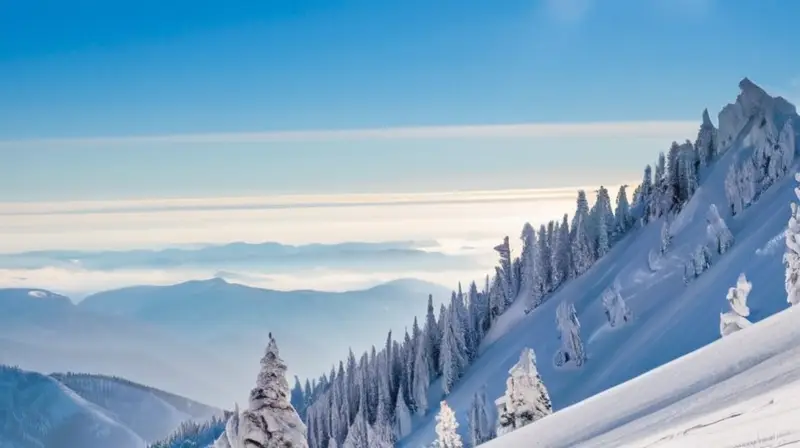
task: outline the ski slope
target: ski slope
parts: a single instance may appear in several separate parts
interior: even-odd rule
[[[585,274],[569,282],[528,315],[524,314],[525,304],[519,301],[500,317],[483,342],[480,356],[445,399],[456,412],[462,436],[467,434],[467,413],[474,394],[484,386],[491,401],[503,394],[508,371],[525,347],[532,347],[537,355],[539,371],[552,399],[554,410],[561,410],[694,351],[718,339],[720,313],[728,309],[726,293],[743,271],[754,286],[748,300],[751,322],[758,322],[787,307],[784,288],[783,245],[778,242],[790,215],[788,203],[795,200],[793,175],[784,177],[762,194],[758,202],[733,218],[724,191],[725,177],[733,161],[749,156],[753,150],[750,135],[760,120],[757,114],[788,115],[796,122],[798,118],[782,101],[762,96],[749,81],[740,85],[746,92],[736,100],[758,113],[737,123],[723,123],[728,127],[722,135],[731,135],[730,146],[715,163],[701,171],[700,188],[671,224],[672,242],[665,256],[651,256],[659,253],[662,218],[631,232]],[[715,255],[710,269],[688,285],[683,283],[683,266],[697,246],[706,242],[706,212],[714,203],[736,239],[734,246],[724,255]],[[560,345],[555,323],[555,310],[562,301],[574,302],[581,325],[581,334],[589,359],[580,369],[569,366],[556,369],[551,360]],[[613,330],[607,326],[600,294],[616,282],[633,315],[633,321]],[[415,431],[400,442],[398,446],[413,448],[428,445],[434,438],[435,408],[415,422]],[[438,403],[441,398],[440,387],[431,387],[430,403]],[[694,136],[674,136],[677,141]]]
[[[490,448],[525,447],[682,447],[773,447],[800,442],[800,430],[797,425],[800,414],[800,345],[800,310],[792,308],[634,379],[481,446]]]

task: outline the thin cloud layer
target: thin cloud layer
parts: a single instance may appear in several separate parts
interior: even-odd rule
[[[376,140],[505,138],[582,137],[670,137],[696,131],[697,123],[693,121],[631,121],[624,122],[550,123],[534,123],[481,125],[402,127],[366,129],[318,130],[186,134],[61,138],[0,141],[0,147],[19,147],[31,145],[66,146],[149,144],[176,143],[188,144],[209,143],[256,143]],[[567,16],[578,14],[577,5],[567,8],[559,6],[559,14]],[[583,3],[577,0],[571,0],[566,3]]]
[[[378,204],[347,196],[326,200],[336,207],[305,207],[295,198],[242,199],[238,198],[140,201],[129,205],[122,202],[93,203],[88,209],[85,203],[52,203],[2,204],[3,218],[0,222],[0,252],[9,253],[37,250],[116,250],[142,248],[160,248],[191,244],[222,244],[239,241],[258,243],[272,240],[285,244],[406,241],[478,240],[507,235],[516,240],[524,223],[540,224],[572,212],[577,188],[552,190],[519,190],[410,195]],[[264,203],[282,203],[283,207],[263,207]],[[226,204],[223,209],[208,208],[215,203]],[[612,192],[618,187],[608,186]]]

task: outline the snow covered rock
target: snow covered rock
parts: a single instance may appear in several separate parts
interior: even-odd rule
[[[719,139],[718,147],[720,152],[724,152],[733,142],[751,118],[760,112],[764,112],[768,115],[778,115],[785,116],[796,115],[796,108],[782,97],[771,97],[761,88],[745,77],[739,84],[741,92],[738,96],[735,103],[726,105],[720,112],[718,117],[719,127],[718,135]]]

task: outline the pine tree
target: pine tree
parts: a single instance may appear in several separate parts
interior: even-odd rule
[[[543,295],[547,292],[552,291],[552,273],[549,261],[551,256],[551,248],[548,241],[546,228],[544,224],[542,224],[538,232],[538,257],[537,262],[539,278]]]
[[[602,300],[608,322],[611,327],[616,327],[628,322],[632,318],[631,313],[620,293],[618,286],[615,285],[615,287],[609,288],[604,292]]]
[[[615,214],[615,234],[619,237],[628,231],[632,224],[632,219],[629,202],[627,198],[626,189],[627,185],[622,185],[619,190],[616,200],[617,204]]]
[[[576,311],[573,304],[566,302],[562,302],[557,309],[556,316],[557,327],[561,335],[561,342],[562,346],[556,357],[556,365],[560,366],[567,362],[572,361],[578,367],[582,366],[586,359],[583,343],[580,336],[580,324],[578,320]]]
[[[577,215],[578,217],[573,219],[573,225],[571,238],[572,242],[571,248],[572,278],[577,278],[588,270],[594,262],[593,249],[588,232],[581,215]]]
[[[426,346],[426,354],[429,363],[428,370],[430,372],[436,373],[439,363],[439,356],[441,340],[441,333],[435,317],[432,299],[432,295],[429,295],[424,333],[427,339]]]
[[[638,196],[637,206],[640,206],[641,210],[641,224],[644,225],[650,221],[650,217],[654,214],[654,209],[655,195],[652,177],[652,169],[650,165],[647,165],[644,171],[643,180],[640,186],[640,192]]]
[[[785,267],[785,289],[787,293],[787,302],[791,305],[797,305],[800,301],[800,208],[796,202],[790,203],[791,215],[788,222],[788,226],[785,233],[786,251],[783,256],[783,260]],[[800,199],[800,188],[796,187],[794,190],[796,196]],[[795,175],[796,182],[800,182],[800,172]]]
[[[483,336],[481,325],[481,315],[483,311],[481,306],[479,294],[474,280],[470,285],[467,295],[468,307],[468,316],[470,320],[468,336],[469,353],[471,357],[470,360],[477,358],[480,342]]]
[[[703,167],[707,165],[716,158],[717,152],[717,131],[710,119],[707,108],[703,111],[702,122],[695,144],[700,156],[700,163]]]
[[[499,267],[495,267],[496,272],[491,286],[489,298],[490,315],[491,323],[505,311],[505,296],[502,278],[502,274]]]
[[[444,314],[444,333],[442,342],[440,371],[442,372],[442,388],[445,395],[449,394],[453,386],[460,377],[467,364],[462,351],[464,346],[463,334],[453,306]]]
[[[535,354],[531,348],[525,348],[522,352],[518,363],[510,369],[506,385],[506,392],[504,396],[504,409],[500,416],[499,421],[498,433],[506,433],[527,425],[552,413],[552,406],[549,394],[544,385],[536,367]]]
[[[660,241],[661,241],[660,248],[660,252],[662,255],[666,253],[671,245],[672,237],[670,230],[670,224],[668,220],[665,220],[662,226],[661,232],[661,236]]]
[[[394,430],[396,439],[398,440],[402,439],[410,434],[412,429],[411,412],[406,403],[404,396],[404,392],[402,385],[397,397],[394,415]]]
[[[497,436],[495,429],[495,425],[490,421],[489,414],[487,410],[487,399],[485,386],[483,385],[477,395],[477,425],[481,443],[487,442],[493,439]]]
[[[441,401],[440,410],[436,418],[437,423],[435,428],[436,430],[437,438],[434,444],[435,448],[463,448],[463,443],[457,431],[458,425],[455,414],[445,401]]]
[[[295,383],[293,388],[291,392],[291,397],[290,402],[297,411],[303,420],[304,418],[305,412],[305,398],[302,386],[298,377],[295,375],[294,377]]]
[[[357,381],[361,390],[359,394],[360,399],[356,416],[348,431],[347,436],[343,444],[343,448],[370,448],[370,439],[375,438],[372,434],[372,430],[368,423],[366,413],[368,407],[366,398],[367,394],[365,387],[367,380],[365,373],[365,369],[359,368],[359,380]]]
[[[383,369],[381,369],[379,380],[379,390],[377,414],[372,429],[372,438],[370,441],[370,448],[393,448],[396,440],[394,428],[394,420],[391,393],[387,375],[384,374]],[[386,355],[384,351],[379,355],[379,359]]]
[[[749,309],[746,304],[747,298],[752,288],[752,283],[748,282],[744,274],[745,273],[741,273],[737,280],[736,287],[730,288],[727,295],[727,299],[731,309],[727,312],[720,314],[720,332],[723,337],[752,325],[746,318],[749,314]]]
[[[734,238],[724,221],[719,214],[715,204],[711,204],[707,216],[707,234],[719,254],[724,254],[734,243]]]
[[[249,408],[236,417],[237,428],[230,431],[236,435],[226,433],[220,438],[227,438],[232,448],[245,448],[251,446],[259,446],[267,448],[309,448],[305,433],[307,429],[297,413],[290,403],[290,390],[285,375],[287,368],[280,356],[277,345],[270,332],[268,346],[264,356],[261,360],[261,368],[256,381],[256,386],[251,390]]]
[[[426,341],[427,336],[423,331],[423,337],[421,337],[416,351],[414,376],[413,381],[413,397],[417,414],[424,415],[428,409],[428,389],[430,382],[430,361],[428,352],[429,346]]]
[[[502,283],[502,287],[504,307],[513,302],[516,297],[517,292],[515,287],[516,281],[512,267],[511,253],[508,235],[503,239],[503,243],[494,247],[494,250],[499,254],[499,268],[496,269],[497,274],[500,278]]]
[[[653,206],[653,217],[661,217],[668,209],[666,206],[667,201],[665,199],[667,196],[666,167],[666,159],[664,153],[660,152],[657,160],[653,182],[654,183]]]
[[[354,422],[360,400],[360,388],[358,382],[358,375],[359,375],[357,363],[352,349],[350,349],[348,354],[346,375],[347,381],[347,401],[349,405],[348,417],[347,420],[348,426]]]

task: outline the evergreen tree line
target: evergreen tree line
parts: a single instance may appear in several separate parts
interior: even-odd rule
[[[184,422],[174,433],[164,440],[149,445],[148,448],[194,448],[211,446],[220,435],[224,432],[226,423],[231,414],[230,412],[225,412],[224,418],[214,417],[210,420],[202,423],[191,421]]]
[[[416,319],[400,340],[394,338],[390,331],[380,351],[374,347],[357,358],[351,350],[347,358],[317,380],[306,380],[304,387],[296,376],[291,396],[292,403],[308,426],[309,446],[313,448],[390,446],[411,432],[411,414],[425,415],[429,409],[428,389],[434,381],[441,378],[442,391],[446,397],[478,355],[481,342],[499,317],[518,300],[524,300],[527,312],[540,305],[548,296],[566,282],[583,274],[632,228],[645,225],[657,217],[680,210],[697,189],[700,169],[717,158],[716,128],[705,118],[695,143],[672,144],[668,153],[659,155],[654,176],[649,165],[645,168],[643,182],[636,188],[632,204],[628,199],[625,184],[618,189],[614,208],[607,188],[600,186],[594,204],[590,208],[585,190],[578,191],[575,212],[570,220],[566,213],[561,220],[541,225],[537,231],[527,222],[521,232],[522,247],[519,256],[513,256],[507,235],[495,249],[500,259],[492,274],[486,276],[481,288],[473,281],[464,293],[460,282],[447,305],[442,304],[436,315],[431,295],[428,299],[427,313],[422,324]],[[565,321],[575,313],[574,308],[565,312]],[[583,358],[579,352],[576,361]]]

